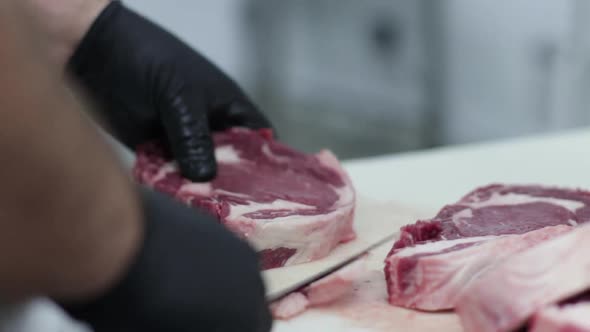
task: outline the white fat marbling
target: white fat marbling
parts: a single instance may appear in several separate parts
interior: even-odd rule
[[[502,205],[514,205],[539,202],[548,203],[561,206],[573,212],[580,208],[584,207],[583,203],[578,201],[546,197],[538,197],[522,194],[509,193],[509,194],[502,195],[498,193],[493,193],[490,198],[483,201],[477,202],[461,203],[461,205],[465,205],[475,209],[489,206]]]
[[[231,205],[230,212],[228,219],[232,219],[241,217],[246,214],[262,210],[278,210],[282,209],[291,210],[306,210],[315,209],[314,206],[307,205],[290,201],[288,201],[279,199],[269,203],[263,203],[251,202],[246,205]],[[275,222],[278,218],[270,219],[271,222]],[[258,222],[265,222],[265,220],[258,220]]]
[[[281,163],[287,163],[291,160],[290,159],[289,157],[284,157],[278,156],[271,151],[268,143],[264,143],[262,147],[262,152],[270,159],[276,162]]]
[[[234,164],[239,163],[242,161],[239,156],[238,152],[230,145],[225,145],[227,146],[222,146],[215,149],[215,157],[217,162],[219,163],[230,164]]]
[[[355,196],[351,184],[347,183],[345,187],[334,188],[340,198],[333,206],[334,210],[330,213],[310,216],[294,215],[267,220],[259,220],[243,217],[244,213],[267,209],[305,209],[314,207],[292,202],[278,201],[268,204],[261,204],[253,208],[253,206],[235,205],[230,207],[230,215],[227,219],[239,229],[241,225],[253,226],[248,232],[247,237],[249,242],[258,250],[277,248],[282,247],[296,249],[296,253],[285,263],[288,265],[305,262],[323,255],[335,244],[325,239],[335,239],[339,241],[342,231],[350,227],[352,221],[355,202]]]
[[[474,243],[496,239],[497,239],[503,236],[493,235],[489,236],[483,236],[449,240],[438,241],[429,243],[419,244],[412,247],[403,248],[395,254],[398,257],[405,257],[412,256],[418,254],[438,253],[443,250],[450,248],[457,245],[464,244]]]
[[[473,213],[471,209],[467,208],[465,208],[465,209],[453,215],[452,219],[452,223],[458,226],[465,223],[463,220],[465,219],[469,219],[473,217]]]
[[[215,192],[218,195],[223,195],[235,197],[239,198],[250,199],[251,197],[251,196],[246,194],[228,191],[220,189],[216,189]]]
[[[170,173],[176,172],[178,169],[177,164],[174,162],[168,162],[161,167],[158,172],[154,177],[150,179],[150,184],[154,184],[163,179]]]
[[[213,186],[209,183],[190,183],[182,185],[178,192],[179,195],[185,195],[192,194],[202,196],[210,196],[213,190],[212,187]]]
[[[578,226],[567,233],[548,241],[544,241],[536,246],[509,258],[472,283],[458,299],[457,312],[461,318],[463,324],[468,331],[484,331],[511,330],[519,325],[540,307],[550,304],[586,290],[590,287],[588,276],[590,269],[590,260],[587,253],[590,241],[590,226]],[[503,317],[503,321],[498,321],[497,317]],[[476,329],[483,326],[489,327],[485,329]]]

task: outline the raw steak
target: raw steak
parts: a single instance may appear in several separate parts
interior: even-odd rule
[[[392,250],[414,245],[419,243],[479,236],[511,234],[521,234],[547,226],[553,226],[561,224],[576,225],[590,220],[590,192],[538,186],[524,186],[496,184],[476,189],[454,204],[445,206],[432,220],[419,221],[415,224],[406,226],[401,229],[400,239],[394,244]]]
[[[569,231],[573,227],[566,225],[557,225],[543,228],[523,234],[513,235],[489,236],[475,237],[451,240],[444,240],[433,243],[419,244],[413,247],[408,247],[398,250],[387,258],[386,263],[387,268],[386,272],[389,297],[389,303],[409,308],[431,311],[450,309],[454,308],[458,296],[468,285],[480,275],[500,262],[514,254],[532,247],[544,241]]]
[[[562,307],[557,306],[553,306],[543,309],[534,316],[529,332],[590,332],[590,302],[585,302],[583,303],[566,305]]]
[[[353,286],[356,281],[362,277],[367,270],[367,259],[364,257],[317,281],[312,283],[303,289],[292,293],[281,299],[273,303],[270,308],[274,318],[281,319],[289,319],[300,314],[310,307],[315,307],[329,304],[345,296],[352,291]]]
[[[309,301],[305,295],[301,292],[294,292],[289,294],[283,298],[271,304],[270,308],[273,318],[282,320],[286,320],[297,316],[305,311],[309,306]]]
[[[338,244],[356,238],[352,224],[355,205],[355,193],[350,180],[334,155],[326,149],[314,155],[304,154],[273,140],[271,130],[255,131],[237,128],[214,134],[215,154],[218,164],[218,176],[210,183],[193,183],[181,177],[175,163],[165,149],[153,142],[138,148],[134,174],[137,180],[157,190],[173,196],[189,205],[204,209],[214,216],[228,228],[247,240],[259,251],[262,268],[266,269],[306,262],[324,257]]]
[[[554,304],[583,292],[590,288],[590,225],[582,225],[565,234],[544,242],[530,249],[511,257],[483,275],[468,286],[458,299],[456,309],[466,332],[505,332],[514,330],[524,324],[533,314],[549,305]]]
[[[456,295],[464,286],[465,282],[471,281],[492,264],[509,255],[524,250],[545,239],[552,237],[551,231],[562,232],[564,228],[558,227],[525,236],[524,234],[550,226],[573,226],[590,220],[590,193],[581,191],[535,186],[517,186],[496,184],[474,190],[455,204],[445,206],[433,219],[420,221],[415,224],[402,227],[399,240],[395,243],[386,260],[385,272],[390,304],[426,310],[438,310],[452,308],[456,301]]]

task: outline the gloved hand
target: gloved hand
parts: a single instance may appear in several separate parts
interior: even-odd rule
[[[246,244],[226,230],[211,218],[158,193],[143,189],[142,194],[145,224],[145,233],[142,248],[124,278],[106,294],[84,303],[59,303],[72,317],[89,323],[96,332],[192,332],[199,331],[216,332],[269,332],[272,322],[265,298],[264,286],[259,273],[256,253]]]
[[[113,1],[103,11],[94,22],[69,61],[68,68],[73,75],[96,101],[107,124],[118,139],[132,149],[149,140],[158,139],[168,144],[184,176],[194,181],[209,181],[216,173],[213,145],[210,132],[236,126],[254,128],[271,128],[271,124],[255,107],[236,84],[210,62],[169,33],[125,7],[118,1]]]

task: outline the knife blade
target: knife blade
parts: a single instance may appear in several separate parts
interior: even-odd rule
[[[273,302],[279,300],[291,293],[305,287],[330,275],[351,264],[372,250],[394,239],[396,232],[370,245],[360,252],[334,264],[317,273],[304,278],[288,287],[281,289],[281,290],[267,295],[267,302]]]

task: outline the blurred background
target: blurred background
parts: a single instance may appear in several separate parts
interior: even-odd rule
[[[276,125],[281,140],[310,153],[322,148],[332,149],[343,159],[363,157],[453,144],[474,142],[556,131],[590,124],[590,1],[582,0],[404,0],[281,0],[126,0],[128,5],[161,24],[208,57],[239,83]]]

